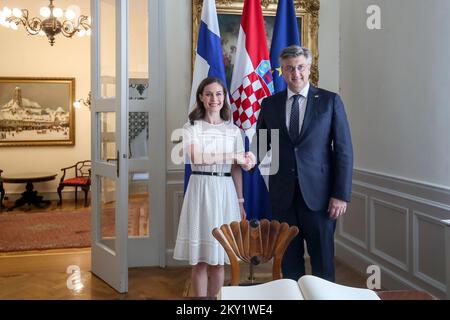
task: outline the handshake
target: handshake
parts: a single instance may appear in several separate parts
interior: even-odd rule
[[[238,154],[236,157],[236,162],[241,166],[243,170],[248,171],[252,169],[256,164],[256,159],[255,155],[251,152],[249,150],[249,152]]]

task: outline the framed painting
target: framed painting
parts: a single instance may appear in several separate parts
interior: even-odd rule
[[[33,78],[11,77],[0,77],[0,146],[30,146],[75,145],[75,121],[73,104],[74,100],[75,84],[75,78]]]
[[[234,60],[233,60],[236,50],[242,12],[244,4],[244,0],[216,0],[216,5],[224,59],[227,82],[228,86],[230,85]],[[319,25],[318,18],[320,6],[319,0],[294,0],[294,4],[298,23],[299,33],[301,40],[301,45],[310,49],[313,55],[313,60],[311,70],[311,82],[316,86],[319,78],[318,65],[318,31]],[[265,25],[267,42],[269,50],[271,45],[278,0],[261,0],[261,3]],[[194,64],[198,32],[201,15],[203,0],[192,0],[192,69]]]

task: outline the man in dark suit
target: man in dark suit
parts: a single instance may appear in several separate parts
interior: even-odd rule
[[[299,227],[300,233],[292,242],[288,248],[283,259],[282,269],[284,277],[296,280],[305,274],[304,257],[304,241],[311,261],[312,274],[335,282],[334,257],[334,234],[337,218],[345,213],[347,204],[350,200],[352,183],[353,153],[350,130],[342,101],[338,94],[315,87],[309,83],[312,55],[308,49],[297,46],[290,46],[281,51],[280,58],[282,74],[288,85],[288,89],[263,100],[257,126],[258,137],[263,129],[270,131],[278,130],[279,141],[269,141],[269,146],[275,151],[274,143],[278,143],[279,155],[279,164],[278,171],[269,177],[269,190],[272,206],[273,219],[286,222]],[[268,131],[267,136],[272,136]]]

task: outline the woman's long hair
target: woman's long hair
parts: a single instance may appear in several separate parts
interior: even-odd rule
[[[204,104],[200,99],[200,95],[202,95],[205,87],[213,83],[217,83],[222,87],[224,98],[223,106],[220,111],[220,116],[222,120],[227,121],[230,119],[230,108],[227,100],[227,90],[224,84],[221,79],[214,77],[208,77],[202,80],[197,89],[196,94],[196,105],[194,109],[190,112],[189,117],[190,122],[192,126],[195,120],[199,120],[204,118],[206,114],[206,110]]]

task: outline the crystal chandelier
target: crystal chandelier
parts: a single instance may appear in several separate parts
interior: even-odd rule
[[[1,12],[0,10],[0,24],[8,28],[15,30],[17,30],[19,25],[23,25],[28,34],[33,35],[41,34],[47,36],[51,46],[53,46],[55,42],[55,36],[61,34],[68,38],[72,38],[76,34],[79,36],[90,35],[91,31],[90,21],[90,17],[83,15],[77,16],[76,11],[70,8],[73,7],[78,8],[75,6],[71,6],[65,11],[53,5],[54,0],[49,0],[49,6],[40,8],[40,15],[44,18],[42,19],[37,17],[29,18],[29,10],[14,8],[12,10],[5,6]],[[58,20],[65,15],[66,20]]]

